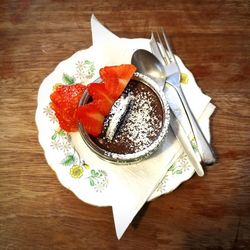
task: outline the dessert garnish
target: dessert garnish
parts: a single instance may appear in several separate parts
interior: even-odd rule
[[[52,109],[53,109],[57,118],[59,122],[60,127],[67,132],[73,132],[77,131],[78,127],[77,126],[78,119],[77,118],[77,108],[82,94],[86,88],[87,87],[81,84],[74,84],[72,85],[58,85],[55,90],[50,96],[51,102],[50,104]]]
[[[98,108],[99,111],[105,116],[107,116],[108,115],[115,100],[111,97],[108,91],[105,87],[104,83],[91,83],[87,88],[89,93],[93,99],[93,103],[95,103]]]
[[[116,66],[107,66],[103,68],[100,69],[100,76],[103,80],[105,87],[109,92],[110,96],[117,100],[120,96],[126,87],[133,75],[136,70],[135,66],[131,64],[122,64],[124,65]]]
[[[77,113],[78,118],[82,124],[83,124],[85,129],[87,132],[95,137],[97,137],[99,136],[101,132],[103,127],[103,123],[105,118],[103,114],[102,114],[100,110],[97,102],[91,102],[78,108]]]

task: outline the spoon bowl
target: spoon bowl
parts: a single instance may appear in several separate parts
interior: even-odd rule
[[[164,67],[162,64],[155,55],[146,50],[142,49],[138,49],[140,50],[135,51],[132,57],[131,62],[137,67],[137,71],[142,73],[146,75],[156,81],[163,90],[164,90],[166,77],[166,72]]]

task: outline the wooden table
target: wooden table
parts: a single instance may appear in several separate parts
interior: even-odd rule
[[[163,0],[143,1],[106,0],[76,1],[2,0],[0,4],[1,13],[0,18],[0,81],[0,105],[1,109],[0,132],[0,249],[163,249],[249,249],[250,243],[250,135],[250,107],[250,13],[249,0],[221,1],[167,1]],[[151,31],[163,26],[167,30],[176,51],[195,76],[199,85],[205,93],[212,97],[217,109],[211,120],[212,143],[217,155],[218,161],[214,166],[207,168],[205,178],[195,176],[169,195],[165,195],[147,204],[147,208],[128,229],[120,241],[116,240],[111,207],[98,208],[81,202],[69,191],[60,185],[54,173],[48,166],[41,147],[38,142],[37,133],[34,117],[37,104],[37,93],[42,80],[50,73],[59,62],[67,58],[80,49],[87,48],[91,45],[90,16],[93,13],[118,36],[132,38],[149,37]]]

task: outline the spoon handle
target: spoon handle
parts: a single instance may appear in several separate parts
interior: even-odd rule
[[[207,164],[211,164],[215,162],[216,161],[214,153],[211,147],[205,137],[202,131],[188,104],[183,92],[181,88],[181,86],[177,86],[169,82],[166,83],[170,84],[175,89],[180,99],[189,122],[198,148],[199,153],[203,162]]]
[[[204,176],[204,172],[202,166],[197,158],[193,149],[190,141],[181,125],[178,121],[170,107],[170,114],[171,116],[170,121],[170,125],[176,137],[179,141],[183,147],[188,157],[198,176]]]

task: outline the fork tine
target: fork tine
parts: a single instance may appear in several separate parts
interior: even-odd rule
[[[173,53],[169,42],[168,41],[166,34],[166,33],[163,28],[162,26],[161,29],[164,41],[168,51],[169,56],[169,60],[172,62],[176,62],[175,57]]]
[[[151,34],[150,45],[152,53],[154,54],[163,65],[167,63],[166,62],[162,56],[161,49],[160,51],[159,43],[157,42],[155,38],[155,35],[152,31]]]
[[[158,32],[156,32],[160,46],[159,44],[158,48],[159,46],[162,53],[161,54],[164,59],[167,65],[168,64],[171,62],[171,61],[169,56],[165,48],[164,47],[163,42],[162,44],[162,40]]]
[[[151,38],[150,43],[151,49],[153,53],[157,57],[159,61],[161,61],[162,64],[165,64],[166,63],[163,57],[162,56],[162,51],[161,51],[158,43],[155,38],[155,35],[152,31],[151,34]]]
[[[153,32],[152,33],[152,37],[153,39],[151,40],[155,41],[155,44],[157,48],[159,53],[160,53],[160,55],[166,65],[168,62],[168,61],[165,54],[166,54],[164,48],[163,49],[161,42],[159,45],[159,43],[155,38],[155,36]],[[157,31],[156,33],[158,34]]]
[[[170,62],[175,64],[179,72],[179,78],[180,76],[180,69],[175,57],[175,56],[172,51],[170,44],[168,41],[166,33],[162,27],[161,26],[162,35],[166,46],[169,54]]]

